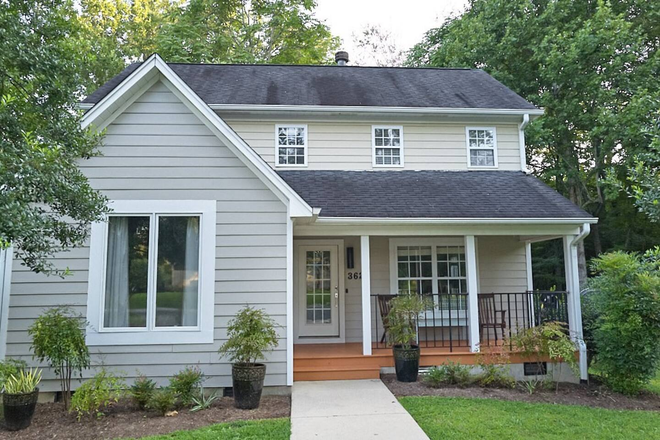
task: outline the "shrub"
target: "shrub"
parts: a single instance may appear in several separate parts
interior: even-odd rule
[[[238,312],[234,318],[228,322],[228,339],[218,350],[221,355],[227,355],[230,361],[243,364],[255,364],[258,360],[263,359],[265,350],[272,349],[278,345],[278,341],[275,323],[269,315],[263,310],[246,306]]]
[[[27,369],[27,365],[25,361],[14,359],[8,358],[3,361],[0,361],[0,390],[2,390],[6,381],[10,376],[14,376]]]
[[[420,314],[427,308],[428,304],[422,296],[417,294],[408,294],[394,297],[390,302],[391,308],[387,318],[387,331],[390,341],[395,345],[399,345],[405,349],[409,349],[416,340],[417,334],[417,321]]]
[[[430,387],[438,387],[442,385],[457,385],[461,387],[468,386],[472,381],[472,377],[470,367],[462,365],[458,363],[449,362],[441,365],[441,366],[431,368],[424,378],[424,380]]]
[[[634,253],[615,252],[603,255],[592,261],[592,269],[598,274],[590,282],[592,305],[596,311],[596,317],[592,325],[592,337],[595,347],[594,368],[601,373],[606,384],[615,391],[635,395],[654,376],[660,365],[660,247],[641,255]]]
[[[5,382],[4,387],[4,392],[7,394],[16,394],[31,393],[36,389],[40,382],[42,377],[42,371],[38,369],[34,370],[30,369],[29,371],[22,370],[15,374],[10,375]]]
[[[151,399],[154,392],[156,388],[156,384],[153,380],[149,379],[145,376],[140,376],[136,379],[131,387],[130,386],[129,392],[131,396],[139,408],[143,410],[147,408],[147,404]]]
[[[515,379],[510,375],[505,365],[508,365],[510,360],[508,354],[504,352],[494,353],[490,351],[485,353],[479,353],[476,358],[478,366],[481,368],[482,372],[477,379],[479,384],[484,387],[514,388],[516,383]]]
[[[549,322],[541,325],[524,330],[511,337],[511,342],[517,351],[525,356],[536,359],[537,364],[541,364],[541,359],[546,357],[550,359],[553,365],[553,374],[556,369],[559,373],[555,386],[557,389],[559,385],[559,377],[561,373],[561,362],[566,362],[576,375],[579,375],[579,367],[578,362],[575,357],[575,353],[577,349],[576,343],[570,339],[565,324],[557,322]]]
[[[179,372],[170,379],[170,389],[177,395],[178,403],[182,406],[191,406],[195,397],[199,394],[200,387],[204,379],[203,374],[199,368],[189,366]]]
[[[105,415],[103,410],[113,403],[117,403],[125,386],[123,378],[112,373],[103,368],[92,378],[83,383],[75,392],[71,400],[71,405],[70,412],[77,411],[77,417],[79,421],[83,416],[95,414],[99,418]]]
[[[201,387],[197,396],[193,398],[193,405],[190,411],[192,412],[196,412],[201,410],[205,410],[211,407],[211,406],[219,397],[215,391],[207,395]]]
[[[151,398],[147,405],[147,408],[154,410],[163,416],[167,413],[175,408],[177,397],[176,393],[170,388],[160,388],[155,390],[151,397]]]
[[[88,368],[90,364],[89,350],[85,342],[85,334],[84,330],[87,324],[81,315],[75,315],[69,307],[57,307],[49,310],[37,318],[29,328],[28,333],[32,338],[32,349],[36,358],[43,363],[46,359],[60,380],[62,395],[65,407],[69,408],[71,392],[71,376],[76,372],[82,376],[82,370]]]

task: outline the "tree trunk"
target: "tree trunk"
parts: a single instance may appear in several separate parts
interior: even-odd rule
[[[586,281],[587,277],[587,271],[586,258],[584,246],[584,242],[583,240],[578,243],[577,248],[578,266],[579,284],[582,289]],[[581,206],[581,201],[579,195],[579,191],[577,185],[569,184],[569,194],[570,200],[578,206]]]
[[[593,224],[591,228],[591,235],[593,239],[594,250],[594,254],[597,256],[601,254],[602,252],[602,245],[600,235],[599,227],[597,224]]]

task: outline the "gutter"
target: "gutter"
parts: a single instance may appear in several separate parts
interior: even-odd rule
[[[583,240],[589,235],[590,231],[590,223],[597,223],[597,218],[596,221],[586,222],[582,225],[580,234],[573,239],[570,244],[572,246],[577,246],[578,243]]]
[[[519,131],[519,143],[520,159],[521,169],[526,173],[528,172],[527,167],[526,159],[525,136],[524,131],[526,127],[530,121],[530,117],[529,113],[523,114],[523,121],[518,125]]]
[[[578,345],[579,355],[579,361],[580,379],[582,383],[588,381],[588,373],[587,346],[583,339],[583,335],[581,307],[581,292],[578,291],[575,301],[575,319],[578,324],[579,333],[577,336],[576,341]],[[579,234],[570,242],[570,247],[576,246],[588,236],[590,232],[590,223],[584,223]]]
[[[570,225],[581,224],[583,232],[580,233],[580,237],[584,232],[585,225],[589,228],[589,223],[596,223],[599,219],[591,218],[475,218],[390,218],[368,217],[319,217],[316,223],[327,224],[357,224],[380,225],[398,224],[402,225],[411,224],[437,224],[460,225],[470,224],[477,225],[508,224],[539,224]]]

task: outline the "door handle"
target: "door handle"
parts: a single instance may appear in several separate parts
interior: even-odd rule
[[[334,288],[335,292],[334,294],[335,300],[335,307],[338,307],[338,286],[335,286]]]

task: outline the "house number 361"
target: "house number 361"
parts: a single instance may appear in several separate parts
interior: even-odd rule
[[[360,272],[348,272],[348,279],[361,279],[362,277],[362,273]]]

